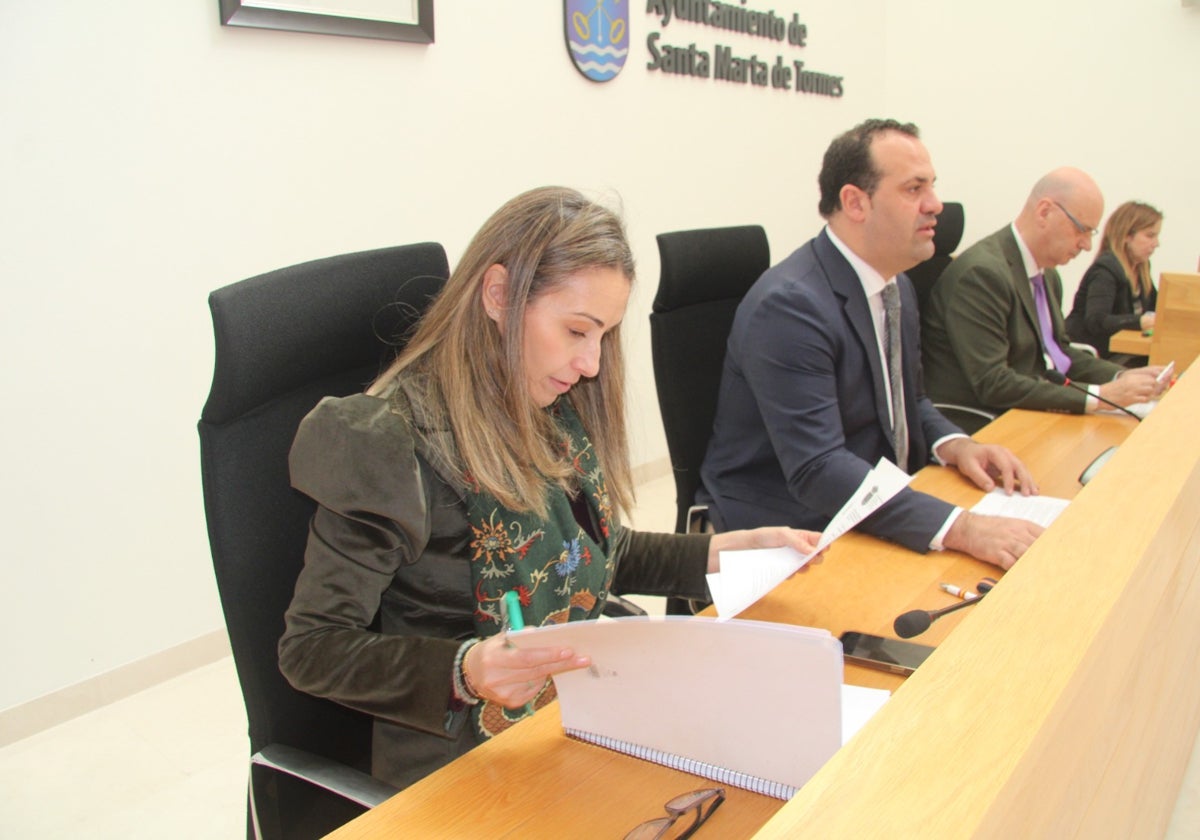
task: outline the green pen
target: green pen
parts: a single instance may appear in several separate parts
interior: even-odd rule
[[[514,590],[505,591],[502,602],[504,623],[504,631],[506,635],[509,629],[519,631],[525,629],[525,624],[521,610],[519,593]],[[533,714],[535,710],[532,700],[524,705],[525,714]]]
[[[525,626],[521,610],[519,594],[516,590],[509,590],[504,594],[506,628],[516,631],[524,630]]]

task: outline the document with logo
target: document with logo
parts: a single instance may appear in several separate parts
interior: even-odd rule
[[[516,647],[564,646],[591,658],[592,666],[554,676],[564,731],[568,736],[709,779],[787,800],[828,760],[843,742],[843,663],[841,643],[824,630],[793,625],[741,620],[721,622],[708,617],[642,616],[602,621],[584,621],[509,632],[508,639]],[[888,695],[864,689],[848,692],[854,724],[859,725]]]
[[[908,484],[912,477],[888,460],[881,459],[823,531],[816,550],[806,556],[790,548],[756,549],[721,552],[721,572],[707,575],[707,581],[719,618],[725,620],[737,615],[805,565],[817,554],[876,510]]]

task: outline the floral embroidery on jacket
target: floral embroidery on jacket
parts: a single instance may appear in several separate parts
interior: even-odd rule
[[[551,409],[563,434],[563,453],[570,459],[576,476],[575,491],[595,525],[596,540],[578,523],[571,497],[558,486],[549,489],[548,514],[544,520],[532,514],[510,511],[468,478],[465,500],[472,537],[471,575],[476,602],[474,617],[477,634],[484,638],[502,630],[499,603],[509,589],[518,592],[525,623],[531,627],[596,617],[614,575],[609,543],[612,509],[600,464],[570,401],[560,399]],[[488,738],[525,716],[525,709],[507,709],[487,701],[474,707],[475,726]],[[555,697],[552,682],[548,681],[533,706],[540,707]]]

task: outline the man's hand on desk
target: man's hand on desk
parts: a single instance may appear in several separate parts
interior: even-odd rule
[[[720,552],[726,550],[738,550],[789,547],[804,555],[809,554],[815,550],[820,539],[821,533],[784,527],[763,527],[750,530],[730,531],[714,534],[710,543],[707,570],[710,574],[720,572]],[[813,558],[804,568],[820,561],[821,556]]]
[[[1160,396],[1169,384],[1168,382],[1158,382],[1157,377],[1163,371],[1163,366],[1148,366],[1122,372],[1113,380],[1100,386],[1099,391],[1100,396],[1122,406],[1153,400]]]
[[[953,523],[943,540],[943,547],[959,551],[1007,570],[1021,557],[1032,543],[1045,529],[1041,526],[1026,520],[1007,517],[980,515],[965,510]]]
[[[1007,448],[994,444],[981,444],[965,436],[947,441],[939,447],[937,455],[945,464],[954,466],[977,486],[988,493],[999,484],[1008,495],[1017,489],[1023,495],[1038,494],[1038,489],[1031,475],[1022,462]]]

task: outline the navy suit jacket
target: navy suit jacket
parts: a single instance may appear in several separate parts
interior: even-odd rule
[[[866,295],[853,268],[824,232],[763,274],[740,303],[729,338],[713,432],[701,472],[702,487],[697,500],[710,504],[710,517],[721,531],[772,524],[822,530],[882,456],[895,461],[882,365]],[[961,430],[937,412],[925,394],[920,366],[919,317],[915,293],[906,276],[900,275],[904,389],[911,450],[905,470],[912,473],[930,461],[932,442]],[[858,526],[862,530],[924,552],[953,509],[950,504],[907,488]]]

